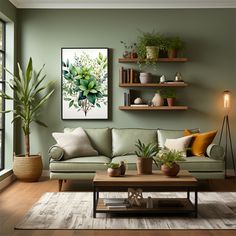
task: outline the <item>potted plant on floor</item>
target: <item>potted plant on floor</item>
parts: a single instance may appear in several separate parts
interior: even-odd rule
[[[150,143],[146,145],[143,143],[138,139],[137,143],[135,145],[138,149],[139,150],[134,153],[138,156],[136,164],[137,166],[137,171],[139,175],[144,174],[152,174],[152,165],[153,161],[158,167],[158,165],[154,159],[153,157],[156,156],[157,153],[159,149],[157,144]]]
[[[174,37],[170,38],[167,38],[166,41],[166,46],[168,57],[169,58],[176,58],[178,54],[178,51],[184,48],[184,42],[178,37]]]
[[[174,106],[174,102],[176,98],[176,93],[174,89],[169,88],[165,88],[165,89],[162,96],[163,96],[163,98],[167,100],[168,107],[169,106]]]
[[[160,162],[162,172],[166,175],[172,177],[176,176],[179,173],[180,167],[177,163],[179,161],[184,161],[184,159],[182,155],[182,152],[174,150],[165,149],[161,149],[157,154],[155,159],[159,164]]]
[[[38,181],[39,177],[41,176],[42,170],[42,159],[41,155],[32,155],[30,152],[30,126],[32,122],[36,122],[38,124],[42,126],[47,127],[45,124],[37,119],[40,109],[46,102],[55,90],[45,91],[45,90],[49,89],[52,82],[51,82],[46,85],[42,84],[46,76],[47,75],[41,75],[44,66],[35,74],[33,69],[32,58],[30,58],[28,64],[27,68],[25,72],[23,72],[19,63],[18,64],[18,76],[13,75],[12,73],[7,70],[6,71],[12,75],[13,79],[6,84],[12,89],[15,94],[14,97],[8,95],[2,91],[0,93],[0,97],[14,102],[14,110],[10,110],[5,112],[14,112],[14,118],[12,122],[19,120],[21,121],[22,129],[24,134],[25,154],[17,156],[14,155],[13,170],[14,173],[19,180],[30,182]]]

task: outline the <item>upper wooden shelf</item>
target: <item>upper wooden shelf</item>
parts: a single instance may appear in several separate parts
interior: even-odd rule
[[[143,106],[119,106],[119,109],[122,110],[148,110],[152,111],[163,110],[188,110],[188,107],[186,106],[160,106],[156,107],[152,106],[151,107]]]
[[[149,61],[151,60],[148,61],[152,62],[184,62],[188,61],[188,58],[159,58],[156,60]],[[136,58],[119,58],[119,63],[137,63],[138,61],[138,59]],[[144,60],[140,62],[144,62],[147,60]]]
[[[177,82],[175,83],[150,83],[146,84],[140,83],[120,83],[119,86],[122,87],[187,87],[188,85],[187,83]]]

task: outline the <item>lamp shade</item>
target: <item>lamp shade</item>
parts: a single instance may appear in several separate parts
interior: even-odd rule
[[[231,95],[230,91],[226,90],[223,92],[223,103],[224,109],[229,109],[231,105]]]

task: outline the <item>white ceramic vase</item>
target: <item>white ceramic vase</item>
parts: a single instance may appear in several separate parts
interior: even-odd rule
[[[164,102],[164,100],[159,93],[155,93],[154,98],[153,96],[152,102],[153,106],[163,106]]]

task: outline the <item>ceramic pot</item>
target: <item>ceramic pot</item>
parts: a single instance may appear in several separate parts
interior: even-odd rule
[[[123,176],[124,176],[126,171],[126,167],[124,161],[121,161],[120,164],[120,175]]]
[[[13,171],[18,180],[26,182],[37,182],[39,179],[42,173],[43,166],[42,162],[42,158],[41,155],[32,155],[29,157],[27,157],[23,155],[18,155],[20,156],[14,156],[13,167]]]
[[[167,55],[168,53],[168,58],[176,58],[177,56],[177,50],[175,49],[170,49],[169,51],[168,49]]]
[[[157,60],[158,58],[159,51],[158,47],[154,46],[146,46],[146,58],[149,60]]]
[[[178,164],[174,163],[172,167],[173,168],[169,168],[167,165],[163,164],[161,167],[162,172],[167,176],[174,177],[178,175],[176,174],[178,174],[180,170],[180,166]]]
[[[121,172],[120,168],[114,168],[116,169],[112,168],[108,168],[107,171],[108,175],[111,177],[116,177],[120,176]]]
[[[152,83],[152,74],[150,73],[146,73],[142,72],[142,74],[141,72],[139,77],[140,79],[140,83],[144,84],[148,83]]]
[[[136,164],[137,168],[138,175],[142,175],[143,173],[143,175],[152,174],[152,162],[153,162],[152,158],[140,157],[138,157],[137,160]]]
[[[163,106],[164,102],[164,100],[159,93],[155,93],[155,94],[152,100],[152,104],[155,106]]]
[[[167,98],[167,102],[168,106],[174,106],[174,100],[176,99],[172,98]]]

